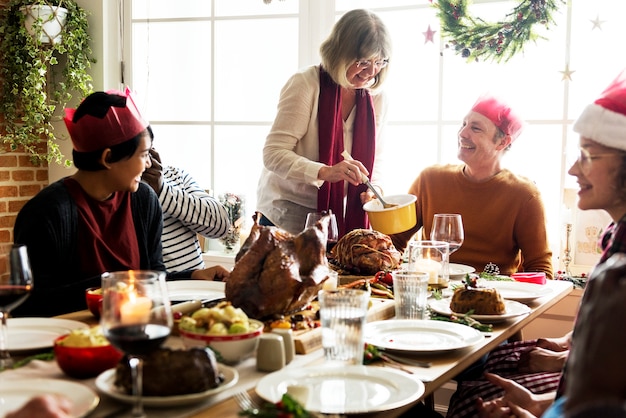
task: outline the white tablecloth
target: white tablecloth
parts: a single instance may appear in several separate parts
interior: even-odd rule
[[[100,401],[97,407],[88,417],[95,418],[115,417],[122,416],[124,411],[130,410],[131,405],[123,403],[97,391],[95,384],[95,378],[80,380],[68,377],[60,370],[55,361],[47,361],[35,360],[20,368],[0,372],[0,379],[8,381],[37,378],[58,379],[80,383],[86,385],[99,395]],[[197,404],[165,408],[144,407],[149,418],[183,418],[194,414],[212,405],[220,402],[232,396],[237,392],[255,387],[257,381],[268,373],[256,371],[256,359],[252,357],[233,367],[239,372],[239,380],[234,386],[222,392],[216,394]],[[323,355],[322,349],[306,355],[296,355],[294,359],[287,367],[301,367],[321,359]],[[0,418],[10,411],[3,410],[2,395],[0,392]],[[174,348],[178,346],[177,340],[171,338],[167,345]]]

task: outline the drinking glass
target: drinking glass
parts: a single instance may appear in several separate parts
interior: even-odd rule
[[[341,365],[362,364],[364,349],[364,329],[370,296],[370,292],[358,289],[340,289],[336,290],[320,290],[317,296],[321,307],[319,311],[322,331],[322,342],[325,358],[330,364]]]
[[[443,241],[449,243],[449,253],[451,254],[460,248],[464,240],[464,231],[461,214],[435,214],[431,231],[430,239],[434,241]]]
[[[336,216],[332,211],[324,211],[320,212],[312,212],[307,214],[305,225],[305,229],[312,227],[321,219],[325,216],[330,215],[330,220],[328,228],[327,241],[326,247],[328,253],[336,245],[339,237]]]
[[[165,279],[165,272],[142,270],[128,270],[130,271],[107,272],[102,275],[103,302],[102,303],[101,324],[105,337],[117,348],[128,355],[131,369],[132,387],[132,395],[135,401],[132,412],[132,417],[145,417],[142,400],[142,357],[159,348],[170,334],[173,320]]]
[[[437,289],[447,288],[449,283],[449,243],[442,241],[423,240],[425,241],[410,241],[408,253],[408,270],[412,272],[420,272],[428,274],[428,286]]]
[[[392,272],[395,304],[395,315],[396,319],[428,319],[428,311],[427,296],[428,290],[429,274],[425,272],[419,272],[404,270],[396,270]]]
[[[0,276],[0,316],[1,320],[0,341],[0,370],[10,368],[13,364],[9,351],[8,340],[8,330],[7,321],[10,311],[25,301],[33,287],[33,278],[27,251],[27,247],[23,245],[14,245],[11,250],[9,255],[10,273]]]

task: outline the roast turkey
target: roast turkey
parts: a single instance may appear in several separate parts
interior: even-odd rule
[[[291,313],[304,309],[315,297],[328,277],[328,262],[326,256],[326,240],[329,222],[329,216],[324,217],[314,226],[297,235],[293,235],[277,227],[258,225],[258,213],[249,236],[236,256],[236,263],[225,285],[225,297],[234,306],[242,309],[250,318],[263,319]]]

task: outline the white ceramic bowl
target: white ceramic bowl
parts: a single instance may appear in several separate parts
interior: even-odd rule
[[[208,347],[216,351],[217,358],[224,363],[231,364],[236,364],[253,355],[257,348],[259,341],[259,337],[263,332],[264,325],[260,320],[249,319],[251,327],[255,330],[247,333],[223,335],[209,335],[190,332],[183,329],[179,329],[180,335],[186,348],[199,347]]]

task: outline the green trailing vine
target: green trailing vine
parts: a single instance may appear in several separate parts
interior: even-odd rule
[[[437,16],[440,20],[442,33],[447,37],[452,39],[451,43],[457,53],[469,61],[490,60],[498,62],[506,62],[516,54],[522,51],[526,42],[546,38],[537,34],[532,28],[537,24],[543,25],[547,28],[554,23],[553,15],[561,5],[565,4],[565,0],[520,0],[518,5],[502,20],[495,23],[489,23],[478,17],[471,16],[468,12],[468,0],[439,0],[433,5],[438,9]]]

